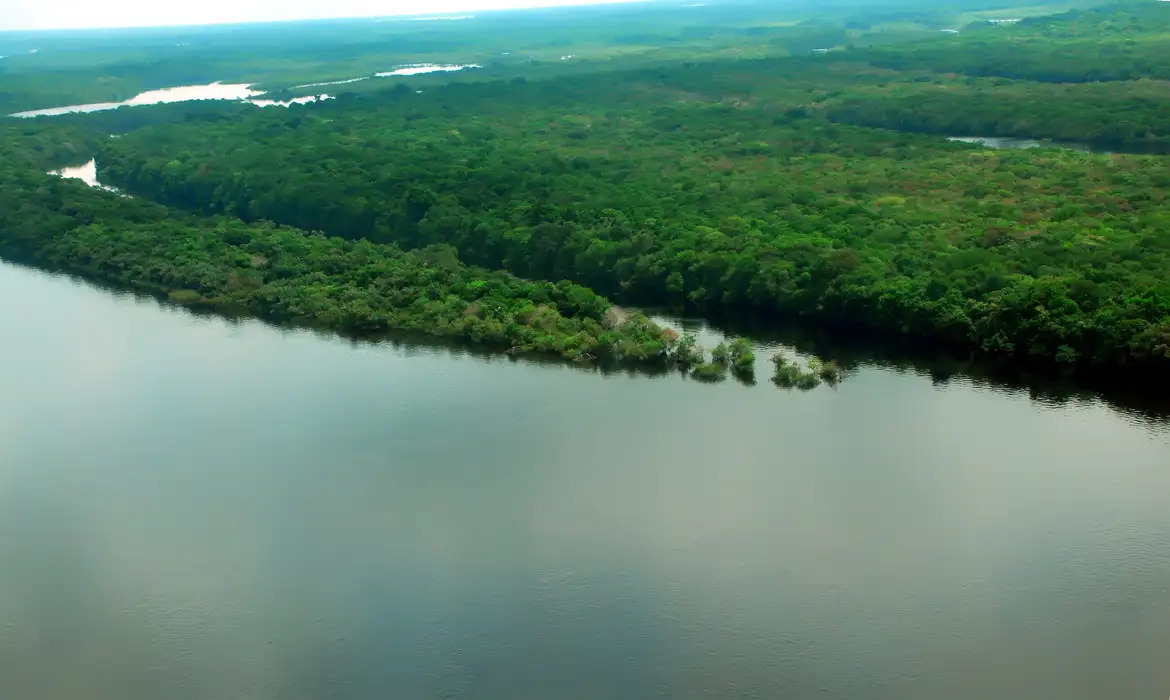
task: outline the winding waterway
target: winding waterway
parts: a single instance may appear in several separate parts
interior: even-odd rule
[[[1039,139],[1015,137],[981,136],[957,136],[947,137],[948,141],[965,143],[993,149],[1026,150],[1038,148],[1056,148],[1086,153],[1111,154],[1117,152],[1084,143],[1069,141],[1058,141],[1047,139]]]
[[[294,104],[301,104],[334,99],[328,94],[303,96],[286,100],[261,99],[262,92],[252,90],[249,84],[224,84],[217,82],[206,85],[173,87],[143,92],[125,101],[64,106],[20,112],[8,116],[16,118],[33,118],[43,116],[58,116],[67,114],[88,113],[112,110],[127,107],[174,103],[178,102],[212,100],[241,101],[260,107],[277,106],[288,107]]]
[[[0,263],[0,397],[0,697],[153,700],[160,698],[794,698],[920,700],[1160,698],[1170,693],[1170,434],[1164,421],[1090,400],[1034,402],[1025,391],[862,364],[839,387],[800,392],[622,373],[608,374],[421,345],[357,344],[330,336],[203,317],[40,272]]]

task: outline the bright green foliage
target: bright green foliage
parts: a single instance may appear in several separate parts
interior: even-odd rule
[[[741,337],[732,340],[730,344],[726,346],[724,364],[728,365],[733,373],[740,377],[749,377],[754,376],[755,366],[755,355],[750,341]]]
[[[716,361],[698,364],[692,370],[691,376],[696,379],[710,382],[719,381],[725,378],[727,373],[727,368],[725,364]]]
[[[821,382],[823,375],[824,365],[819,358],[813,357],[808,362],[808,369],[804,370],[781,353],[777,353],[772,358],[775,369],[772,381],[778,386],[784,388],[795,388],[803,390],[809,390],[817,387]]]
[[[712,351],[712,361],[725,366],[731,362],[731,357],[728,345],[724,342],[720,342]]]
[[[678,341],[675,353],[675,358],[676,362],[680,368],[686,369],[704,362],[704,351],[701,345],[698,344],[697,339],[693,334],[687,333]]]
[[[570,280],[578,285],[509,281],[500,310],[479,300],[502,296],[487,272],[419,284],[409,314],[481,342],[505,342],[587,360],[599,348],[632,361],[658,362],[669,356],[686,369],[704,361],[693,341],[658,335],[640,320],[619,328],[605,324],[608,302],[590,288],[624,303],[685,305],[706,312],[745,307],[926,338],[987,353],[1074,367],[1126,367],[1170,375],[1170,158],[1058,151],[993,151],[926,136],[840,123],[844,121],[942,133],[986,128],[986,133],[1081,139],[1142,149],[1170,143],[1160,79],[1168,76],[1170,3],[1128,3],[1003,26],[963,26],[960,34],[884,47],[750,61],[673,61],[627,71],[583,70],[570,79],[514,80],[490,67],[477,80],[414,92],[405,87],[344,96],[324,104],[265,110],[230,105],[95,117],[71,121],[129,134],[104,144],[98,158],[105,179],[139,196],[210,215],[285,225],[347,239],[328,244],[347,254],[365,241],[415,251],[429,268],[459,261],[532,279]],[[58,217],[110,229],[136,215],[54,207],[28,212],[18,230],[52,230]],[[871,25],[861,21],[826,27],[776,28],[777,55],[794,51],[800,34],[843,45]],[[567,321],[601,325],[572,331],[564,342],[544,332],[522,337],[508,329],[539,326],[552,306]],[[323,253],[293,272],[348,275]],[[160,291],[209,297],[200,286],[178,278]],[[748,367],[728,346],[716,361]]]

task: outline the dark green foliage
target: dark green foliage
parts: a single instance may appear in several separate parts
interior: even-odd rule
[[[831,119],[862,125],[962,136],[1011,136],[1087,143],[1106,148],[1170,153],[1170,115],[1165,108],[1165,83],[1147,80],[1085,84],[1041,84],[1018,81],[939,77],[928,82],[894,83],[877,88],[861,90],[827,104],[826,113]]]
[[[1170,5],[1155,1],[1111,3],[1091,10],[1075,10],[1064,14],[1026,19],[1016,24],[995,25],[984,22],[964,27],[959,36],[949,36],[926,42],[876,48],[858,53],[857,57],[881,66],[898,70],[921,69],[943,72],[955,72],[978,76],[996,76],[1059,83],[1083,83],[1144,78],[1170,79],[1170,53],[1166,49],[1166,38],[1170,33]]]
[[[611,357],[622,360],[666,364],[672,336],[639,314],[630,314],[618,328],[604,326],[610,304],[589,290],[570,283],[530,282],[502,272],[464,266],[451,248],[439,244],[406,253],[391,245],[332,238],[267,224],[249,224],[225,217],[197,218],[139,200],[129,200],[5,162],[0,164],[5,185],[0,191],[0,256],[65,271],[164,296],[177,304],[361,334],[406,331],[446,337],[523,352],[555,353],[572,360]]]
[[[717,3],[685,9],[656,3],[626,3],[586,7],[483,13],[466,22],[372,21],[364,18],[262,24],[48,33],[0,32],[0,114],[73,104],[122,101],[144,90],[217,81],[255,84],[281,98],[325,89],[334,94],[371,91],[386,87],[384,78],[322,87],[311,84],[367,77],[405,64],[430,63],[479,64],[482,68],[457,74],[410,76],[399,90],[406,93],[453,81],[506,80],[520,83],[536,79],[628,69],[633,66],[658,66],[666,62],[803,54],[815,48],[884,43],[907,32],[886,32],[882,22],[935,24],[948,21],[970,1],[934,3],[928,10],[919,3],[897,2],[875,9],[846,4],[750,2]],[[930,35],[923,26],[909,35]]]
[[[1142,339],[1170,314],[1170,219],[1164,202],[1170,181],[1170,163],[1155,157],[1099,157],[1067,152],[988,152],[931,138],[827,123],[814,117],[777,120],[775,105],[823,102],[830,92],[864,94],[883,79],[877,74],[855,74],[856,63],[795,59],[583,77],[556,83],[454,85],[403,101],[389,96],[303,109],[294,127],[284,113],[257,111],[228,122],[148,127],[106,144],[99,162],[114,185],[170,204],[413,248],[440,243],[455,246],[462,260],[531,278],[571,280],[632,303],[686,303],[702,308],[747,307],[849,323],[1053,363],[1170,368]]]
[[[409,280],[411,318],[477,340],[589,359],[602,350],[634,362],[673,361],[687,370],[705,359],[691,339],[665,336],[634,316],[612,323],[608,302],[588,289],[631,303],[686,305],[702,311],[746,307],[927,338],[990,353],[1073,367],[1127,367],[1169,373],[1170,161],[1161,157],[1101,156],[1061,151],[994,152],[930,137],[839,123],[835,120],[942,133],[1037,136],[1155,148],[1170,138],[1158,77],[1166,57],[1169,4],[1119,5],[1005,26],[963,27],[961,35],[874,49],[748,61],[674,61],[620,71],[598,64],[567,79],[553,72],[521,81],[496,68],[418,93],[399,87],[286,110],[219,105],[72,118],[56,127],[77,132],[59,154],[46,124],[26,125],[17,157],[29,170],[11,173],[9,248],[39,251],[41,230],[116,229],[109,246],[156,217],[135,204],[122,211],[66,203],[75,188],[47,184],[32,170],[91,147],[83,128],[133,131],[100,147],[102,177],[141,197],[266,230],[265,221],[346,239],[317,238],[342,255],[369,244],[425,277],[465,263],[533,279],[574,281],[550,285],[507,278],[500,308],[476,302],[498,296],[490,272],[459,272],[477,279]],[[333,295],[355,261],[314,250],[306,263],[279,271],[322,293],[317,302],[339,304]],[[804,36],[853,42],[873,24],[870,19],[803,26]],[[213,303],[224,295],[181,276],[158,289],[184,303]],[[509,331],[542,323],[548,306],[573,327],[572,341]],[[1020,63],[1019,77],[1077,80],[1076,86],[981,79],[1010,57]],[[740,34],[791,49],[797,31],[758,23]],[[945,9],[890,8],[886,19],[935,27]],[[718,349],[715,362],[748,373],[753,359],[730,344]],[[251,229],[232,224],[218,241],[247,251]],[[1101,75],[1135,82],[1091,85]],[[265,267],[243,271],[273,284]],[[647,38],[633,30],[615,45]],[[181,218],[200,230],[220,225]],[[310,303],[310,314],[340,322]],[[1081,51],[1083,42],[1105,45],[1100,51]],[[372,325],[397,325],[372,314]],[[331,280],[323,292],[313,274]]]

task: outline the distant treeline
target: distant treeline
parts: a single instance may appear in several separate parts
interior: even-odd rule
[[[1170,34],[1170,3],[1153,1],[1118,3],[1091,10],[1079,10],[1053,16],[1026,19],[1014,24],[992,24],[985,22],[963,28],[959,35],[941,37],[930,41],[868,49],[857,56],[876,65],[897,70],[924,70],[1064,83],[1136,80],[1142,78],[1170,79],[1170,53],[1167,49],[1167,38]]]

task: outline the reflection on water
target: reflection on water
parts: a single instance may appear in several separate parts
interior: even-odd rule
[[[334,99],[328,94],[295,97],[287,100],[257,99],[263,92],[252,90],[249,84],[224,84],[216,82],[207,85],[174,87],[144,92],[122,102],[109,102],[65,106],[12,113],[10,117],[25,118],[114,110],[124,106],[137,106],[201,100],[219,100],[242,101],[262,107],[275,106],[289,107],[294,104],[301,104]],[[375,77],[409,76],[440,72],[449,72],[482,68],[479,64],[408,64],[390,71],[377,73],[372,76],[297,85],[293,89],[309,88],[349,84]]]
[[[250,103],[260,107],[277,106],[284,107],[288,107],[294,104],[305,104],[334,99],[331,95],[323,94],[321,95],[312,95],[293,98],[287,100],[253,99],[249,100]]]
[[[409,64],[388,72],[380,72],[375,74],[375,77],[408,76],[439,72],[452,72],[467,69],[483,68],[477,64],[450,65],[428,64]]]
[[[366,343],[203,317],[13,266],[0,265],[0,339],[9,371],[0,375],[0,697],[141,700],[172,698],[775,698],[1098,700],[1104,697],[1159,697],[1170,684],[1169,512],[1170,440],[1164,424],[1138,423],[1096,401],[1049,407],[1019,393],[859,362],[838,388],[802,393],[622,373],[609,374],[422,345]]]
[[[369,76],[364,76],[362,77],[331,81],[311,83],[299,85],[295,85],[292,89],[297,89],[329,86],[342,85],[354,83],[369,79]]]
[[[892,337],[888,334],[838,328],[790,319],[782,321],[769,314],[737,313],[709,321],[699,317],[674,314],[667,312],[655,317],[673,320],[673,324],[697,335],[707,349],[726,337],[745,336],[752,338],[764,360],[777,350],[800,356],[816,356],[832,360],[850,375],[864,367],[884,369],[928,378],[938,387],[960,384],[1023,396],[1050,406],[1107,405],[1129,419],[1155,426],[1170,425],[1170,395],[1158,390],[1141,377],[1109,373],[1102,376],[1057,374],[1049,367],[1031,367],[1009,358],[990,358],[908,337]],[[759,367],[758,372],[761,379],[770,375],[770,367]]]
[[[1101,149],[1088,144],[1068,141],[1041,140],[1025,138],[1002,137],[965,136],[963,137],[947,137],[948,141],[959,142],[979,145],[994,149],[1017,149],[1058,148],[1087,153],[1112,153],[1112,151]]]
[[[124,106],[136,106],[202,100],[243,100],[263,93],[251,90],[247,84],[224,84],[217,82],[206,85],[176,87],[143,92],[128,100],[122,102],[67,106],[22,112],[10,116],[17,117],[53,116],[72,113],[84,113],[114,109]]]

